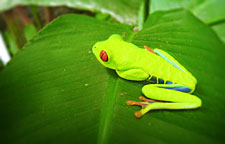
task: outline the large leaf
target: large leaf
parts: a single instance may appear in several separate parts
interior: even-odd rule
[[[17,5],[32,5],[51,6],[66,6],[75,8],[88,10],[92,11],[96,11],[109,14],[115,18],[122,23],[135,24],[137,23],[138,12],[140,4],[141,4],[142,0],[115,0],[111,1],[105,0],[0,0],[0,11],[6,10],[13,7]]]
[[[66,15],[59,18],[50,24],[26,45],[0,73],[0,89],[1,93],[0,102],[0,139],[1,143],[72,143],[76,142],[83,143],[168,143],[200,143],[198,142],[208,143],[223,142],[224,113],[225,107],[224,89],[223,64],[221,60],[225,51],[223,43],[219,40],[214,32],[207,26],[202,23],[188,12],[180,10],[166,12],[158,12],[151,15],[148,19],[142,31],[137,33],[133,33],[128,26],[103,22],[85,16],[73,15]],[[198,83],[196,90],[194,94],[200,97],[203,102],[203,106],[199,110],[177,111],[152,111],[139,120],[134,117],[133,113],[139,109],[138,107],[130,107],[125,105],[126,100],[130,99],[137,100],[139,95],[141,95],[141,87],[145,84],[123,80],[116,75],[114,71],[106,69],[99,63],[91,52],[92,45],[97,41],[103,40],[114,33],[125,34],[125,39],[134,43],[141,47],[148,45],[154,48],[157,47],[165,50],[171,54],[196,76]]]

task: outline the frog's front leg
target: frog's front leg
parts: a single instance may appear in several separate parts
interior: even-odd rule
[[[134,114],[137,118],[139,118],[146,113],[151,110],[162,109],[193,109],[197,108],[201,106],[201,100],[196,96],[192,95],[188,93],[181,92],[181,91],[186,90],[185,92],[187,92],[188,88],[184,86],[177,84],[169,84],[171,85],[163,84],[148,84],[150,85],[145,85],[142,89],[143,94],[147,97],[155,100],[152,101],[147,99],[142,98],[144,97],[139,98],[145,102],[137,102],[128,100],[127,103],[127,105],[141,105],[142,107],[142,109]]]

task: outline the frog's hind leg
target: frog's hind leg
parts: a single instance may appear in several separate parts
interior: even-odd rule
[[[197,97],[188,93],[180,92],[182,91],[177,91],[178,86],[179,87],[177,84],[169,85],[150,84],[143,87],[142,91],[146,97],[150,98],[151,99],[155,99],[152,101],[148,101],[145,99],[141,99],[141,100],[145,101],[140,103],[146,104],[144,105],[140,111],[136,112],[135,115],[138,119],[139,118],[146,113],[151,110],[164,109],[193,109],[197,108],[201,106],[201,100]],[[127,103],[129,105],[133,105],[129,100]],[[176,90],[171,90],[173,86]],[[134,103],[133,103],[134,106],[136,104]]]

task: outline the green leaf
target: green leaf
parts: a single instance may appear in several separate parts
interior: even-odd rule
[[[216,22],[225,19],[225,8],[224,10],[225,1],[223,0],[152,0],[150,7],[151,5],[150,11],[151,13],[160,10],[167,10],[179,8],[185,8],[191,11],[195,16],[199,18],[203,21],[208,24]]]
[[[142,2],[139,10],[138,23],[138,30],[141,30],[142,29],[145,22],[149,14],[149,0],[143,0],[143,2]]]
[[[16,43],[13,38],[11,34],[7,31],[5,31],[4,34],[4,39],[8,47],[9,52],[13,55],[15,55],[19,50],[19,49],[16,44]]]
[[[82,9],[87,10],[100,12],[104,13],[109,14],[119,21],[123,23],[131,24],[135,24],[137,23],[138,11],[142,0],[116,0],[112,1],[104,0],[18,0],[2,0],[4,1],[0,1],[0,11],[3,11],[11,8],[17,5],[31,5],[50,6],[66,6],[74,8]]]
[[[216,32],[222,41],[225,43],[225,22],[221,23],[220,23],[212,26],[212,27]]]
[[[27,41],[28,41],[33,38],[33,36],[37,33],[37,29],[36,28],[33,24],[28,24],[30,25],[26,25],[24,28],[24,35]]]
[[[34,19],[34,23],[36,24],[38,30],[39,29],[42,27],[41,22],[39,15],[38,6],[33,6],[35,5],[31,6],[31,12]]]
[[[76,15],[66,15],[59,18],[48,25],[24,47],[0,73],[0,89],[1,93],[0,100],[0,143],[102,143],[201,143],[216,143],[223,142],[224,138],[223,134],[225,102],[224,93],[223,61],[222,60],[225,49],[223,44],[212,30],[206,25],[202,23],[187,11],[177,10],[176,11],[158,12],[151,15],[147,20],[142,31],[136,33],[132,32],[128,26],[119,24],[112,24],[84,16]],[[200,97],[203,101],[203,105],[200,109],[183,111],[169,111],[165,110],[157,111],[152,111],[140,119],[136,119],[133,114],[141,108],[126,106],[125,102],[129,99],[138,100],[138,96],[141,95],[141,87],[146,83],[135,82],[129,81],[119,78],[113,70],[106,69],[99,63],[91,52],[91,47],[95,42],[107,39],[112,33],[116,33],[125,35],[125,39],[141,47],[145,45],[155,48],[157,47],[165,50],[172,55],[182,64],[195,75],[198,80],[198,84],[194,94]]]
[[[0,60],[0,71],[2,69],[4,65],[3,64],[2,60]]]

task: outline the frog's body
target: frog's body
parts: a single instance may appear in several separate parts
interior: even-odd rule
[[[162,50],[156,49],[152,52],[148,51],[149,50],[139,48],[135,45],[124,41],[121,36],[114,34],[107,40],[101,42],[97,42],[93,47],[93,52],[96,56],[99,61],[106,67],[116,70],[117,74],[121,77],[125,79],[130,80],[140,81],[147,80],[152,82],[156,84],[145,85],[142,90],[145,96],[154,100],[149,100],[142,97],[140,98],[145,102],[140,102],[128,101],[127,104],[130,105],[140,105],[144,108],[142,110],[135,113],[136,117],[140,117],[147,112],[152,109],[191,109],[196,108],[201,106],[201,100],[197,97],[188,93],[193,93],[197,82],[194,76],[189,72],[171,56]],[[155,100],[168,101],[166,102],[160,102]]]

